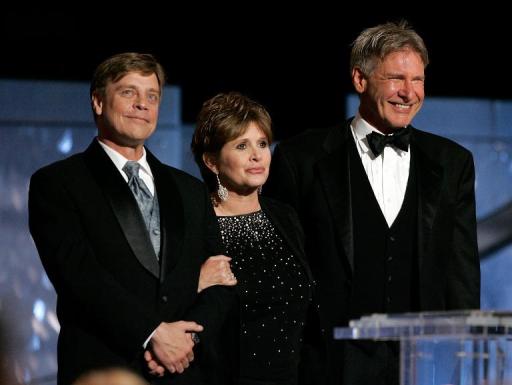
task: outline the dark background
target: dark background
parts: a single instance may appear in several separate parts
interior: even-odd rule
[[[125,4],[122,10],[79,9],[54,11],[29,9],[2,12],[0,16],[1,49],[0,78],[69,80],[88,81],[96,65],[111,54],[126,51],[150,52],[157,56],[167,70],[170,83],[182,87],[183,120],[188,123],[193,122],[203,101],[221,91],[238,90],[265,104],[274,119],[274,130],[279,140],[305,129],[332,125],[344,119],[344,96],[352,90],[348,70],[350,43],[362,29],[390,20],[406,18],[424,39],[429,49],[431,63],[427,69],[426,95],[496,98],[511,99],[512,71],[510,64],[511,37],[509,13],[502,9],[489,6],[487,11],[469,9],[467,5],[447,13],[444,4],[417,3],[415,12],[368,12],[365,8],[372,9],[369,3],[363,2],[348,9],[337,3],[329,7],[308,5],[302,7],[280,4],[265,8],[258,3],[218,4],[195,4],[186,11],[174,6],[165,11],[157,2]]]

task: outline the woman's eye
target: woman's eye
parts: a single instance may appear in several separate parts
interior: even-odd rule
[[[242,144],[238,144],[236,148],[239,149],[243,150],[244,149],[247,147],[245,143],[240,143]]]
[[[259,143],[259,146],[262,148],[266,148],[268,146],[268,142],[267,141],[263,141]]]

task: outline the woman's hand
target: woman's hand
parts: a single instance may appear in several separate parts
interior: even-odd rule
[[[224,255],[216,255],[208,258],[203,264],[201,268],[198,287],[198,293],[211,286],[218,285],[233,286],[237,284],[237,280],[231,270],[230,265],[231,258]]]

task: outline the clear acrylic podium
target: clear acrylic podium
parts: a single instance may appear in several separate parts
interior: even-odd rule
[[[392,314],[376,314],[351,321],[348,327],[334,329],[334,339],[352,339],[395,340],[400,341],[400,381],[402,385],[512,385],[512,312],[482,311],[456,311],[452,312],[435,312]]]

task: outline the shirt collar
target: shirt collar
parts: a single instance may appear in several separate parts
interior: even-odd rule
[[[358,112],[354,118],[351,123],[351,128],[354,139],[363,153],[371,152],[370,148],[367,141],[366,136],[372,132],[380,132],[372,126],[365,120],[361,116]]]
[[[98,142],[112,161],[116,167],[122,174],[124,177],[125,173],[121,171],[128,160],[128,159],[115,150],[110,147],[101,141],[97,138]],[[137,162],[141,165],[141,170],[150,176],[153,177],[151,170],[147,161],[146,152],[143,146],[143,154],[141,158]]]
[[[366,136],[372,132],[376,132],[382,135],[382,133],[365,120],[361,116],[358,111],[351,123],[351,128],[354,139],[359,148],[362,153],[370,152],[373,156],[373,154],[368,144]],[[397,148],[393,147],[397,153],[401,156],[405,155],[407,152]]]

